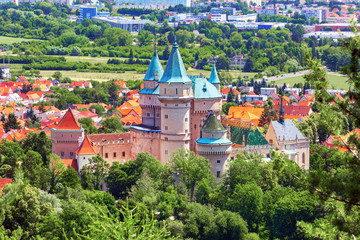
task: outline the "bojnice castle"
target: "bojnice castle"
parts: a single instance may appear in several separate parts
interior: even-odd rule
[[[227,163],[240,149],[232,146],[229,134],[228,126],[221,124],[222,97],[220,93],[220,83],[214,63],[209,80],[202,76],[191,76],[187,74],[176,42],[174,42],[165,70],[163,70],[155,47],[151,62],[144,78],[144,87],[140,93],[140,105],[142,109],[142,125],[132,126],[129,132],[124,133],[84,135],[84,130],[78,122],[70,108],[57,126],[51,130],[51,136],[53,147],[52,152],[58,155],[63,159],[68,159],[76,164],[79,172],[90,158],[98,154],[111,164],[115,161],[124,162],[134,159],[139,152],[148,152],[164,164],[170,160],[172,152],[180,148],[188,149],[208,159],[212,166],[211,170],[218,179],[226,169]],[[298,163],[301,168],[309,169],[309,139],[304,137],[291,120],[283,120],[280,109],[280,120],[271,122],[266,137],[262,140],[267,146],[242,146],[246,149],[251,149],[265,155],[273,148],[284,150],[288,157]],[[262,150],[267,149],[267,153]]]

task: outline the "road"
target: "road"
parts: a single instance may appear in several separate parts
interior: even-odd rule
[[[301,71],[294,73],[284,74],[277,76],[272,77],[268,77],[266,81],[269,82],[281,80],[281,79],[293,77],[300,76],[307,74],[311,71],[308,70],[304,70],[306,71]],[[344,75],[335,72],[327,71],[327,74],[332,75],[342,76]],[[261,80],[256,80],[259,82],[263,81],[260,79]]]

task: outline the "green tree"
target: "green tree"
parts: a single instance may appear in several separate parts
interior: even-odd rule
[[[227,103],[229,103],[234,102],[234,98],[235,96],[231,87],[230,89],[227,96]]]
[[[96,134],[98,131],[96,127],[94,125],[93,127],[93,122],[91,118],[82,118],[78,120],[81,125],[84,129],[86,134]]]
[[[88,169],[87,174],[91,174],[93,176],[93,180],[92,184],[93,184],[95,190],[100,190],[100,186],[101,180],[102,182],[107,174],[108,174],[109,170],[109,165],[101,156],[97,155],[89,159],[89,164],[86,164],[84,167]]]
[[[234,106],[238,106],[236,103],[232,102],[228,102],[222,105],[222,110],[223,114],[228,115],[228,114],[230,107]]]
[[[138,37],[139,42],[140,46],[147,46],[152,44],[154,39],[154,35],[149,31],[143,30],[139,32]]]
[[[48,157],[52,150],[52,143],[50,137],[48,137],[44,131],[39,132],[41,133],[30,132],[26,139],[23,140],[21,144],[22,149],[27,153],[27,152],[32,150],[37,152],[41,155],[43,163],[43,166],[48,166],[49,164],[49,159]]]
[[[60,191],[62,189],[61,178],[62,173],[67,169],[64,168],[66,168],[60,157],[54,154],[50,154],[48,158],[50,159],[50,188],[49,192],[51,193],[55,193]]]
[[[60,81],[62,78],[62,73],[57,71],[58,72],[55,72],[52,76],[55,80]]]
[[[101,124],[101,128],[99,129],[103,132],[110,133],[120,132],[123,132],[123,127],[122,123],[121,123],[119,118],[115,117],[108,117],[110,118],[106,118]]]
[[[62,173],[60,182],[64,185],[64,186],[72,188],[77,188],[75,187],[81,186],[81,182],[77,172],[71,166],[67,166],[67,169]]]
[[[25,177],[30,180],[30,184],[31,184],[36,187],[40,188],[41,184],[42,186],[41,180],[44,179],[44,175],[42,175],[46,172],[44,171],[44,167],[41,155],[37,152],[30,150],[26,153],[26,154],[24,159],[22,165],[24,176]],[[44,181],[48,180],[46,177]]]
[[[171,170],[180,174],[180,181],[184,183],[186,187],[189,192],[189,196],[192,198],[194,197],[195,189],[196,187],[202,179],[206,179],[213,180],[214,176],[210,170],[211,165],[210,165],[209,161],[202,157],[198,157],[194,152],[184,149],[180,149],[172,153],[171,157],[170,166]]]
[[[257,184],[253,183],[249,183],[242,185],[240,184],[236,185],[235,189],[232,195],[227,204],[230,210],[234,212],[238,212],[245,220],[248,224],[250,230],[254,230],[258,231],[261,221],[263,206],[263,194],[261,188]]]
[[[105,112],[105,109],[102,105],[98,104],[92,104],[89,108],[90,111],[94,109],[95,109],[96,114],[98,114],[98,116],[103,116]]]
[[[10,113],[7,120],[5,121],[4,126],[5,132],[9,132],[12,129],[20,129],[20,126],[18,121],[17,118],[14,113]]]

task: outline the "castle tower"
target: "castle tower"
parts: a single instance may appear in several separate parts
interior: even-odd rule
[[[178,49],[177,43],[175,41],[165,70],[159,82],[159,96],[158,98],[161,104],[161,125],[160,148],[160,161],[164,164],[170,160],[170,154],[174,151],[180,148],[184,148],[189,149],[190,133],[190,113],[191,101],[193,98],[192,82],[188,76]]]
[[[215,62],[214,60],[212,69],[211,74],[209,80],[209,82],[213,84],[217,89],[220,93],[220,82],[217,72],[215,64]]]
[[[220,122],[215,115],[214,111],[210,111],[204,125],[201,130],[201,137],[196,140],[196,146],[197,154],[208,159],[211,164],[211,170],[218,180],[220,179],[222,174],[227,170],[228,166],[228,161],[231,151],[231,142],[226,136],[227,131]]]
[[[95,148],[91,143],[88,136],[86,135],[84,140],[81,144],[80,146],[75,152],[77,160],[79,174],[82,169],[84,165],[89,164],[89,159],[97,155]]]
[[[158,80],[162,77],[163,73],[163,69],[158,56],[156,47],[156,43],[155,41],[154,52],[151,61],[144,78],[144,88],[140,92],[140,105],[142,109],[142,124],[147,127],[156,129],[160,128],[161,117],[160,108],[160,103],[158,100],[159,91],[158,86]]]
[[[51,129],[52,151],[55,154],[59,156],[63,159],[75,159],[75,152],[79,146],[79,140],[84,138],[84,130],[78,122],[75,117],[71,109],[69,109],[65,114],[62,119],[59,123],[55,128]]]

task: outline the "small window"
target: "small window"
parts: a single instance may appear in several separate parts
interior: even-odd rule
[[[105,153],[105,158],[108,158],[108,153]]]
[[[166,94],[166,88],[164,88],[164,94]]]
[[[64,152],[61,152],[61,158],[64,158],[65,155]]]
[[[166,138],[163,140],[168,141],[168,137],[164,137]]]
[[[168,154],[168,150],[165,150],[165,154],[167,155]]]
[[[165,115],[165,119],[168,119],[168,115]]]
[[[175,106],[178,106],[178,104],[175,104]]]
[[[221,163],[221,160],[217,160],[216,163],[219,164]]]
[[[185,129],[185,133],[188,133],[188,129]]]
[[[149,97],[149,100],[151,100],[151,97]]]
[[[70,152],[70,158],[71,160],[74,156],[74,152]]]
[[[176,96],[178,93],[178,89],[176,87]]]
[[[168,130],[168,126],[165,126],[165,130]]]
[[[87,157],[83,157],[84,161],[86,158]]]
[[[122,152],[122,156],[125,157],[125,152]]]
[[[149,117],[150,115],[150,113],[145,114]]]
[[[234,160],[234,157],[231,157],[231,160]]]
[[[185,144],[188,144],[188,140],[187,141],[186,139]]]
[[[116,152],[114,152],[113,155],[114,158],[116,158]]]
[[[216,177],[219,178],[220,178],[220,176],[221,172],[219,171],[216,172]]]
[[[158,114],[156,114],[157,117],[161,117],[160,116],[159,112]]]
[[[188,118],[185,118],[185,122],[188,122]]]
[[[302,163],[305,164],[305,153],[302,153]]]
[[[103,190],[103,186],[101,184],[100,186],[100,190]]]

